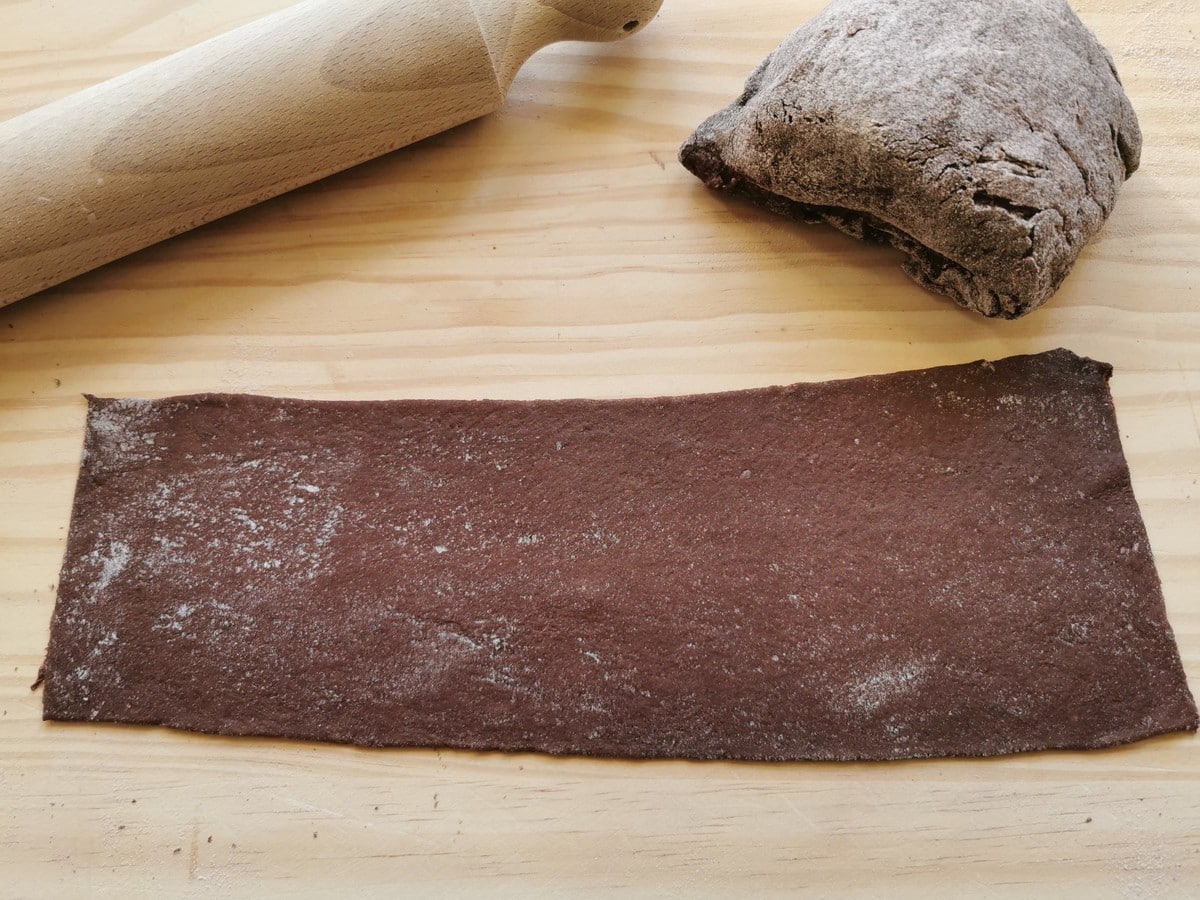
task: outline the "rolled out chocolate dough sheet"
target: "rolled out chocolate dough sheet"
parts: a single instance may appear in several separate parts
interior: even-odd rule
[[[1041,355],[828,383],[658,400],[507,402],[321,402],[215,395],[148,401],[91,399],[83,464],[44,673],[47,719],[159,724],[211,733],[278,736],[375,745],[434,746],[636,757],[847,760],[997,754],[1046,748],[1095,748],[1197,726],[1197,710],[1188,690],[1121,447],[1104,365],[1059,350]]]

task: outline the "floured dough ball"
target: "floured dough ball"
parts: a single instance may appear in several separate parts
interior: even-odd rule
[[[777,212],[809,222],[824,221],[858,238],[888,241],[909,256],[904,269],[921,284],[987,316],[1016,318],[1040,306],[1059,288],[1085,244],[1098,232],[1114,205],[1121,183],[1139,166],[1141,130],[1109,54],[1064,0],[834,0],[820,15],[798,30],[753,73],[738,101],[704,122],[682,148],[681,162],[709,186],[744,194]]]

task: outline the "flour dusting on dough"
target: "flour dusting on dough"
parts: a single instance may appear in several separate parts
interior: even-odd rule
[[[130,561],[131,549],[129,545],[120,541],[113,541],[107,553],[103,554],[98,550],[94,551],[86,558],[90,561],[99,563],[101,568],[92,588],[92,600],[98,598],[124,570]]]
[[[855,709],[865,713],[872,713],[895,700],[902,698],[918,690],[926,679],[929,666],[933,660],[918,659],[874,671],[851,682],[848,687],[848,695]]]

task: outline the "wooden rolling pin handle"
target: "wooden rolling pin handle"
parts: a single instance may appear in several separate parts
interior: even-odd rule
[[[537,49],[560,40],[613,40],[636,31],[656,15],[662,0],[308,0],[244,27],[0,125],[0,307],[164,239],[488,113],[500,106],[518,69]]]

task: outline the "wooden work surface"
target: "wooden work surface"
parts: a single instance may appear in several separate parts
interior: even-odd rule
[[[291,896],[370,892],[382,895],[557,895],[614,889],[653,896],[794,893],[918,896],[1194,896],[1200,877],[1200,739],[1178,735],[1107,752],[875,765],[630,763],[445,752],[375,751],[268,741],[215,739],[154,729],[45,725],[33,683],[45,647],[85,421],[82,394],[152,396],[201,391],[256,392],[317,398],[626,396],[709,391],[905,369],[1065,346],[1116,365],[1112,384],[1130,463],[1193,690],[1200,686],[1200,16],[1193,0],[1076,0],[1075,7],[1112,50],[1147,136],[1142,170],[1128,183],[1110,223],[1051,305],[1018,323],[985,320],[921,291],[900,272],[897,255],[814,227],[798,227],[708,193],[674,161],[678,145],[701,119],[730,100],[757,62],[821,4],[817,0],[668,0],[659,20],[628,43],[559,46],[541,53],[521,74],[504,112],[123,261],[0,313],[0,896]],[[286,0],[28,0],[0,5],[0,118],[17,114],[283,6]]]

